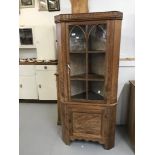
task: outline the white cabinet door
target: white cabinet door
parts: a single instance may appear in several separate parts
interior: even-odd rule
[[[36,71],[36,78],[38,89],[39,96],[39,100],[57,100],[57,96],[56,83],[56,78],[53,72],[51,71]]]
[[[19,79],[19,90],[20,88],[19,93],[19,98],[22,99],[38,99],[38,95],[36,81],[35,76],[20,76]]]
[[[54,32],[52,26],[37,26],[35,30],[36,32],[36,40],[37,54],[37,58],[40,59],[48,60],[49,59],[56,59],[55,44],[54,37],[51,36],[54,36]]]

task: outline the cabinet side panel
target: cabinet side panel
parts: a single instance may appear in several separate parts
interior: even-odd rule
[[[117,93],[118,81],[118,77],[119,61],[120,49],[120,45],[121,29],[121,22],[123,21],[119,20],[115,20],[114,27],[114,41],[113,50],[113,54],[112,59],[113,57],[112,66],[112,83],[111,85],[112,89],[111,96],[112,100],[118,99],[117,98]]]
[[[107,46],[106,61],[106,71],[105,75],[106,73],[105,84],[105,96],[107,100],[108,103],[111,99],[111,94],[112,86],[111,88],[112,78],[112,65],[113,57],[112,59],[113,49],[113,40],[114,36],[113,38],[114,32],[114,21],[108,21],[107,37]]]
[[[64,49],[65,39],[65,24],[63,23],[60,24],[59,22],[57,25],[56,23],[56,29],[57,39],[56,43],[57,43],[58,61],[58,67],[59,79],[58,84],[59,82],[58,86],[59,84],[59,93],[60,101],[63,101],[65,97],[65,88],[64,83],[65,85],[64,76],[64,53],[65,47]]]

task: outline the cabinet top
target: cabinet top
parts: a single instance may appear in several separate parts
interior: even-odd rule
[[[102,20],[122,20],[123,16],[123,13],[118,11],[110,11],[108,12],[100,12],[84,13],[68,14],[62,14],[55,16],[55,23],[66,22],[71,22],[86,21]]]

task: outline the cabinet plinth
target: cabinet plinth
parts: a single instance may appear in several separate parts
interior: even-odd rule
[[[116,111],[117,92],[118,72],[119,60],[120,40],[121,30],[122,12],[113,12],[94,13],[78,14],[67,14],[55,16],[57,40],[58,62],[58,73],[59,75],[57,79],[58,85],[59,95],[58,108],[59,122],[62,126],[62,138],[65,144],[70,144],[71,141],[78,140],[94,141],[103,145],[105,149],[110,149],[114,146]]]

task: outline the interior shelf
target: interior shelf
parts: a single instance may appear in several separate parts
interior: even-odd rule
[[[78,50],[76,51],[70,51],[71,54],[78,53],[83,53],[83,54],[87,52],[84,50],[80,51]]]
[[[107,51],[103,50],[92,50],[94,51],[89,50],[88,53],[105,53]],[[87,52],[85,50],[81,51],[77,51],[79,50],[75,51],[70,51],[71,54],[83,53],[83,54]]]
[[[102,100],[105,98],[99,94],[89,91],[88,94],[88,100]],[[86,99],[86,92],[85,92],[71,96],[72,99]]]
[[[95,74],[91,73],[93,74],[88,74],[88,75],[87,79],[90,80],[96,81],[94,80],[100,81],[104,81],[104,76],[102,75]]]
[[[75,75],[71,76],[71,80],[86,80],[86,79],[90,81],[92,80],[93,81],[104,81],[104,76],[103,75],[93,74],[77,74],[79,75]]]
[[[72,99],[86,99],[86,92],[85,92],[71,96]]]
[[[71,80],[86,80],[86,74],[77,74],[79,75],[75,75],[71,76]]]
[[[89,91],[88,94],[88,100],[103,100],[105,98],[99,94],[95,93],[91,91]]]
[[[107,51],[103,50],[96,50],[90,51],[89,49],[88,53],[105,53]]]

